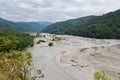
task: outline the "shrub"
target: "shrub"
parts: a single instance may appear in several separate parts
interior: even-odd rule
[[[28,52],[13,51],[12,51],[5,53],[1,53],[0,56],[0,80],[28,80],[29,77],[27,75],[31,69],[32,63],[32,54]]]
[[[49,46],[53,46],[53,43],[51,42],[47,45]]]
[[[43,35],[44,38],[47,36]]]
[[[109,78],[105,73],[106,72],[95,72],[94,75],[94,80],[113,80]]]
[[[46,42],[44,40],[40,40],[36,43],[39,44],[41,43],[39,42]]]
[[[84,51],[88,48],[84,48],[79,51]]]
[[[38,33],[37,32],[36,37],[39,37],[41,35]]]
[[[54,41],[60,41],[62,39],[59,37],[55,37],[51,40]]]

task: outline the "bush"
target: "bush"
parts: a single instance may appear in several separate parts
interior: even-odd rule
[[[95,72],[94,75],[94,80],[113,80],[109,78],[105,73],[106,72]]]
[[[35,37],[37,38],[38,37],[42,37],[42,34],[39,32],[37,32]]]
[[[36,43],[39,44],[41,43],[39,42],[46,42],[44,40],[40,40]]]
[[[53,46],[53,43],[51,42],[47,45],[49,46]]]
[[[54,41],[60,41],[62,39],[59,37],[55,37],[51,40]]]
[[[47,36],[43,35],[44,38]]]
[[[28,79],[29,77],[27,75],[31,69],[32,63],[32,54],[28,52],[25,52],[17,51],[14,50],[9,52],[3,53],[1,53],[0,56],[0,80],[30,80]]]

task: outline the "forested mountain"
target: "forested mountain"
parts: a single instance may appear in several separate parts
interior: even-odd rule
[[[106,38],[110,39],[111,38],[115,38],[120,39],[120,10],[116,10],[118,11],[111,12],[100,16],[92,16],[84,17],[76,19],[73,19],[61,22],[58,22],[49,26],[42,30],[44,32],[59,34],[66,34],[80,36],[86,37],[97,38],[103,39]]]
[[[20,29],[17,25],[16,23],[10,21],[0,18],[0,28],[7,29],[9,29],[20,30]]]
[[[53,23],[45,22],[14,22],[10,21],[0,18],[0,28],[5,29],[17,30],[22,31],[32,32],[36,32],[40,31],[45,27]]]

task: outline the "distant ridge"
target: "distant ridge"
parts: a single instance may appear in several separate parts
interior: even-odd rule
[[[38,32],[42,30],[42,29],[51,24],[53,23],[47,22],[14,22],[6,20],[0,17],[0,28],[5,29],[17,30],[21,31],[30,32]]]
[[[0,28],[5,29],[11,29],[20,30],[19,26],[18,28],[17,25],[17,24],[13,22],[6,20],[2,18],[0,18]]]
[[[55,24],[50,25],[42,30],[42,32],[52,33],[57,34],[64,34],[73,35],[87,37],[93,38],[106,39],[120,39],[120,9],[118,10],[117,10],[113,12],[108,13],[100,16],[90,16],[74,19],[69,20],[55,23]]]

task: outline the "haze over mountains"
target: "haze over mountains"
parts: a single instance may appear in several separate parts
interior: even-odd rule
[[[53,23],[47,22],[17,22],[16,24],[21,27],[21,28],[23,31],[34,32],[39,32],[44,28],[49,25]]]
[[[17,30],[21,31],[34,32],[38,32],[42,30],[42,29],[51,24],[53,23],[49,22],[14,22],[6,20],[2,18],[0,18],[0,28],[5,29]]]
[[[119,10],[105,14],[101,16],[90,16],[74,19],[73,19],[61,22],[58,22],[54,24],[50,25],[42,30],[44,32],[52,33],[57,34],[66,34],[80,36],[86,37],[97,38],[103,39],[104,38],[109,38],[107,39],[115,38],[120,39],[120,8]]]

